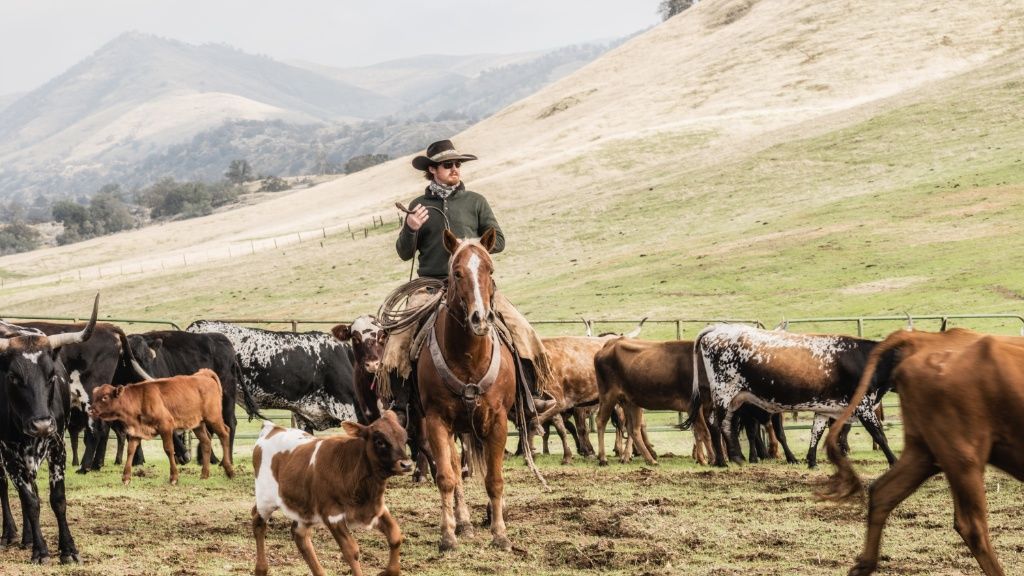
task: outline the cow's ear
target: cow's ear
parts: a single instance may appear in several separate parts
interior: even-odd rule
[[[455,251],[459,243],[459,240],[447,227],[444,231],[443,241],[444,239],[444,246],[450,254],[454,254]]]
[[[124,387],[122,386],[119,386],[115,387],[113,392],[112,395],[113,398],[116,398],[120,396],[122,392]]]
[[[352,333],[350,329],[350,325],[346,324],[340,324],[335,326],[331,330],[331,332],[337,340],[342,341],[347,341],[352,337]]]
[[[154,358],[157,352],[162,346],[163,342],[163,338],[157,338],[148,344],[151,349],[151,353]]]
[[[347,434],[353,437],[358,437],[363,436],[365,431],[366,427],[356,422],[348,421],[342,422],[342,427]]]

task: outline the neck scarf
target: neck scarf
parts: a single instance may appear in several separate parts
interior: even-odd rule
[[[431,195],[432,195],[445,200],[462,187],[462,182],[454,186],[447,186],[434,180],[429,183],[428,190]]]

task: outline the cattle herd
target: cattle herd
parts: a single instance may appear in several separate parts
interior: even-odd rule
[[[76,324],[0,322],[0,497],[4,513],[0,549],[19,539],[8,496],[8,479],[16,489],[22,510],[21,547],[31,549],[31,562],[48,563],[51,554],[39,523],[41,501],[35,477],[43,460],[49,464],[49,501],[57,520],[60,562],[81,561],[67,518],[65,493],[66,433],[71,434],[72,464],[82,474],[103,466],[110,431],[119,441],[115,463],[124,463],[123,483],[130,484],[132,465],[143,460],[139,440],[160,437],[169,462],[171,485],[178,481],[177,465],[190,459],[179,432],[194,431],[204,479],[215,460],[210,437],[216,434],[222,447],[218,464],[231,479],[237,404],[253,418],[268,408],[292,411],[296,429],[265,423],[254,448],[255,496],[251,522],[257,550],[255,574],[267,574],[269,567],[264,543],[270,516],[278,510],[292,522],[292,537],[313,574],[323,574],[309,535],[315,525],[326,525],[355,574],[360,574],[359,548],[349,529],[376,527],[386,538],[390,551],[384,574],[399,574],[402,533],[384,501],[388,478],[414,471],[407,444],[420,469],[434,469],[417,414],[416,395],[398,391],[380,398],[376,379],[386,335],[373,316],[362,316],[327,333],[274,332],[201,319],[184,330],[128,334],[112,324],[97,322],[98,295],[89,322]],[[887,457],[891,469],[870,486],[866,542],[850,574],[872,574],[878,566],[882,530],[891,511],[931,476],[943,472],[954,494],[954,525],[986,575],[1005,574],[989,541],[983,473],[989,463],[1024,481],[1024,441],[1016,424],[1024,420],[1024,338],[987,335],[959,328],[937,333],[901,330],[880,341],[836,335],[804,335],[737,324],[707,326],[691,341],[649,341],[632,334],[547,338],[544,342],[553,373],[535,393],[539,424],[552,424],[561,434],[564,464],[571,460],[570,433],[583,457],[596,455],[587,435],[586,415],[596,410],[599,464],[607,465],[604,430],[609,418],[616,424],[615,449],[622,462],[637,454],[653,466],[658,459],[647,436],[644,409],[686,412],[684,427],[693,430],[695,461],[716,466],[759,460],[782,449],[788,461],[797,462],[786,441],[781,414],[802,410],[814,414],[806,465],[816,467],[817,444],[828,425],[827,452],[837,471],[817,496],[838,501],[857,497],[863,488],[844,451],[844,435],[850,421],[860,421]],[[899,393],[905,444],[899,459],[892,453],[876,411],[888,391]],[[314,433],[339,426],[344,435],[318,438]],[[746,457],[740,445],[741,430],[750,442]],[[532,439],[520,442],[521,449],[532,450]],[[442,550],[455,545],[442,539]]]

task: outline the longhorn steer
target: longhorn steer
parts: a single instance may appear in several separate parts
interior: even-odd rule
[[[848,336],[796,334],[774,330],[770,331],[739,324],[720,324],[703,329],[696,338],[693,355],[692,401],[695,405],[703,402],[704,409],[713,414],[712,433],[716,466],[727,465],[721,449],[721,437],[726,439],[729,459],[737,463],[743,460],[736,434],[732,434],[733,415],[744,404],[749,403],[771,413],[787,410],[812,411],[815,417],[807,459],[810,468],[816,466],[816,446],[829,417],[836,417],[844,411],[862,373],[869,354],[878,342]],[[879,378],[856,407],[855,414],[882,449],[891,465],[896,461],[873,409],[889,389],[888,378]],[[880,369],[880,375],[887,376],[891,363],[887,362]]]
[[[347,421],[343,423],[347,436],[318,438],[298,430],[279,427],[265,422],[253,452],[256,503],[252,510],[252,525],[257,548],[255,575],[265,576],[269,569],[265,548],[268,519],[279,509],[292,523],[292,537],[313,575],[320,576],[326,574],[317,559],[310,537],[314,525],[326,525],[341,548],[343,556],[356,576],[361,575],[358,544],[349,532],[352,527],[377,528],[384,534],[389,546],[389,560],[383,576],[397,576],[400,571],[400,548],[403,538],[399,528],[384,502],[387,478],[411,471],[412,464],[405,454],[406,434],[392,411],[387,411],[369,426]]]
[[[22,547],[32,546],[32,563],[47,563],[50,555],[40,527],[40,501],[36,480],[39,465],[45,458],[49,466],[49,501],[57,520],[60,563],[79,562],[79,555],[67,521],[65,489],[66,455],[63,438],[70,409],[70,393],[67,373],[57,357],[61,346],[87,341],[95,328],[99,298],[97,294],[89,323],[79,332],[48,336],[35,330],[12,330],[11,324],[5,327],[5,338],[0,339],[0,502],[3,512],[3,527],[0,533],[0,547],[12,543],[16,534],[7,491],[7,476],[11,478],[18,491],[23,517]]]
[[[878,563],[882,531],[890,513],[926,480],[940,472],[944,473],[954,497],[954,525],[987,576],[1002,576],[1004,572],[989,539],[984,471],[989,463],[1024,482],[1024,439],[1020,432],[1020,422],[1024,421],[1024,338],[987,336],[961,328],[939,333],[897,331],[888,337],[872,352],[851,404],[839,418],[846,420],[869,392],[876,376],[890,381],[899,390],[905,447],[897,463],[869,487],[868,525],[864,547],[849,575],[865,576],[874,572]],[[827,442],[828,454],[838,468],[823,496],[841,501],[858,495],[862,486],[848,459],[838,447],[837,429],[832,429]],[[881,371],[894,352],[898,362],[888,376]]]
[[[323,332],[298,333],[273,331],[244,327],[219,321],[199,320],[188,326],[187,332],[205,335],[220,334],[228,339],[236,353],[241,373],[240,384],[243,391],[253,399],[256,408],[291,410],[301,427],[310,432],[339,426],[344,421],[358,420],[354,384],[352,348]]]

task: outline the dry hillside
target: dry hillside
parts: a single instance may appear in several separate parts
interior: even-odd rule
[[[503,287],[530,314],[551,318],[653,314],[672,316],[744,315],[762,317],[900,311],[1015,311],[1024,299],[1024,276],[1000,260],[1024,247],[1016,226],[1024,209],[1024,72],[1019,65],[1024,39],[1024,4],[1014,0],[989,0],[970,3],[865,3],[842,0],[708,0],[454,138],[460,148],[481,156],[464,171],[471,188],[489,196],[511,242],[496,264]],[[3,312],[83,314],[94,291],[102,291],[107,315],[166,317],[183,322],[202,316],[349,317],[372,310],[409,271],[393,254],[394,200],[409,201],[424,182],[404,158],[338,180],[241,209],[52,249],[1,258]],[[366,224],[378,214],[392,227],[353,241],[346,232],[284,248],[284,238]],[[190,260],[212,260],[185,268],[177,263]]]

